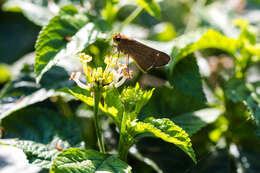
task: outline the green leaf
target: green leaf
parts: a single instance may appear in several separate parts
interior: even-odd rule
[[[103,172],[112,173],[130,173],[131,171],[131,167],[124,162],[119,159],[115,156],[110,155],[106,154],[103,154],[93,150],[86,150],[80,149],[73,148],[65,150],[63,152],[59,154],[53,162],[53,164],[50,172],[53,173],[69,173],[73,172],[78,173],[87,173]]]
[[[2,120],[2,125],[5,129],[6,134],[4,138],[15,138],[20,140],[14,140],[7,144],[5,139],[0,140],[1,143],[11,145],[21,149],[24,151],[30,163],[35,164],[44,168],[50,168],[51,161],[56,155],[59,151],[56,146],[58,146],[64,149],[72,147],[82,147],[82,143],[80,130],[76,123],[72,121],[67,119],[63,116],[54,111],[40,108],[31,108],[18,111],[14,113],[10,116]]]
[[[0,138],[0,145],[9,145],[22,149],[30,163],[38,166],[42,168],[49,169],[51,168],[51,163],[53,158],[55,158],[60,151],[55,148],[53,144],[53,146],[50,146],[39,143],[33,141],[19,140],[18,141],[12,140],[8,140],[8,142],[5,140],[1,140]]]
[[[130,112],[131,118],[131,119],[135,119],[138,114],[143,106],[148,102],[151,97],[154,90],[154,89],[147,91],[142,90],[139,88],[139,84],[137,84],[136,87],[129,87],[122,90],[121,94],[121,96],[117,90],[117,89],[108,90],[103,93],[104,103],[99,103],[99,107],[103,112],[108,114],[115,122],[118,127],[120,127],[123,113],[124,110]],[[90,95],[91,92],[87,90],[82,89],[78,87],[74,87],[74,88],[69,89],[65,88],[60,90],[58,90],[63,92],[68,93],[87,104],[87,105],[92,106],[94,102],[92,97]]]
[[[256,88],[253,84],[249,83],[248,83],[243,79],[241,79],[233,78],[226,83],[225,90],[224,90],[228,97],[235,103],[239,102],[243,102],[247,107],[255,123],[256,127],[256,134],[259,138],[260,136],[260,95],[257,93]]]
[[[196,60],[196,59],[193,55],[189,55],[189,56],[178,63],[173,70],[171,74],[170,72],[169,78],[171,85],[176,89],[180,91],[188,94],[195,98],[197,101],[202,102],[206,102],[206,98],[202,87],[202,80],[200,75],[198,66]]]
[[[248,96],[250,96],[251,92],[247,87],[244,79],[232,79],[227,82],[225,87],[225,91],[229,98],[235,103],[242,101],[247,99]]]
[[[64,6],[60,11],[58,15],[52,18],[48,24],[42,30],[37,40],[35,48],[36,50],[35,71],[37,75],[36,81],[39,82],[43,74],[49,70],[52,66],[56,65],[59,60],[76,56],[77,53],[82,50],[86,47],[91,44],[99,38],[106,36],[101,32],[104,31],[103,24],[99,20],[95,20],[94,23],[89,21],[87,14],[79,13],[75,7],[71,6]]]
[[[115,19],[116,21],[117,14],[119,10],[119,8],[117,4],[120,1],[107,0],[106,3],[105,7],[104,8],[101,12],[102,15],[107,22],[111,24],[114,23]]]
[[[182,128],[191,136],[210,123],[214,122],[223,112],[222,110],[215,108],[208,108],[200,110],[194,112],[186,113],[173,118],[173,120],[176,124]]]
[[[110,90],[103,93],[104,101],[104,103],[100,103],[99,106],[100,109],[104,112],[108,114],[115,122],[118,126],[119,128],[121,123],[121,119],[123,108],[123,106],[119,99],[119,94],[117,90],[115,88],[114,90]],[[91,91],[86,90],[78,87],[73,87],[75,88],[69,88],[71,89],[66,88],[59,90],[59,91],[67,93],[72,95],[78,99],[82,101],[86,104],[93,107],[94,103],[94,99],[91,96]]]
[[[238,42],[234,39],[224,36],[218,32],[210,29],[206,32],[200,37],[200,36],[203,32],[204,31],[199,31],[193,34],[193,33],[186,35],[184,35],[178,38],[174,41],[174,46],[171,54],[172,58],[172,61],[170,65],[171,70],[173,70],[173,67],[182,59],[188,55],[198,50],[211,48],[218,49],[219,49],[228,53],[234,56],[235,56],[236,47]],[[188,37],[192,34],[193,37],[190,38]]]
[[[160,138],[165,141],[174,144],[184,151],[185,153],[189,155],[192,160],[196,163],[196,160],[194,151],[192,147],[191,141],[187,133],[178,126],[176,125],[170,120],[166,118],[159,119],[155,119],[151,117],[146,119],[145,118],[144,122],[136,122],[134,120],[131,124],[131,129],[130,133],[135,136],[139,134],[143,134],[142,136],[143,138],[146,134],[143,133],[147,133],[150,137],[149,133],[156,137]]]
[[[124,109],[124,106],[119,98],[120,98],[120,95],[117,89],[107,90],[103,95],[104,97],[104,105],[101,104],[100,107],[102,111],[109,114],[114,120],[118,128],[119,127],[121,126],[121,122]]]
[[[21,11],[24,15],[26,17],[31,21],[36,24],[42,26],[46,25],[51,18],[53,17],[53,13],[47,8],[47,6],[44,7],[44,6],[33,2],[21,0],[10,0],[5,3],[4,3],[2,7],[4,11],[18,12]]]
[[[41,89],[36,91],[30,94],[25,96],[23,95],[16,97],[9,97],[3,98],[0,102],[0,119],[2,119],[9,115],[15,111],[23,108],[33,104],[39,102],[46,100],[48,98],[59,94],[57,93],[53,90],[47,90],[43,88]],[[9,101],[4,99],[11,99],[9,103],[7,102]]]
[[[164,22],[160,23],[154,26],[154,27],[152,31],[153,34],[155,38],[159,41],[165,42],[173,40],[173,38],[175,38],[177,34],[175,29],[172,23],[168,22]],[[160,48],[159,50],[161,50]]]
[[[73,95],[73,96],[87,104],[87,105],[92,106],[94,105],[94,100],[91,96],[91,91],[83,89],[77,86],[75,87],[68,89],[70,88],[64,88],[59,90],[59,91],[67,93]]]
[[[155,17],[157,18],[161,18],[161,10],[159,4],[156,3],[155,0],[135,0],[138,4],[142,6],[150,15]]]
[[[7,84],[0,94],[0,120],[6,117],[12,113],[18,110],[33,104],[44,101],[50,97],[60,95],[61,93],[55,91],[56,87],[57,88],[63,87],[72,85],[68,81],[69,77],[64,70],[59,67],[54,68],[46,74],[45,78],[42,80],[41,84],[36,84],[34,81],[33,71],[33,67],[29,65],[24,65],[22,69],[18,71],[19,75],[15,77],[16,78]]]

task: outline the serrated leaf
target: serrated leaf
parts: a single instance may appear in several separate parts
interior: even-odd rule
[[[161,10],[159,4],[156,3],[155,0],[135,0],[138,4],[142,6],[150,15],[158,18],[161,18]]]
[[[56,65],[59,60],[73,56],[74,56],[81,50],[95,41],[99,38],[104,38],[105,35],[102,33],[103,27],[99,20],[95,23],[89,21],[87,14],[79,13],[75,7],[71,6],[64,6],[60,11],[58,15],[52,18],[48,24],[42,30],[37,40],[35,48],[36,48],[35,73],[37,74],[36,81],[39,82],[43,74],[49,70],[52,66]]]
[[[50,168],[51,161],[56,155],[59,151],[57,146],[64,149],[72,147],[81,147],[83,143],[82,143],[80,131],[79,127],[73,121],[69,120],[55,112],[51,110],[44,109],[38,108],[31,108],[18,111],[14,113],[10,116],[2,120],[2,125],[5,129],[5,138],[13,138],[18,139],[8,142],[4,139],[0,142],[4,144],[8,144],[16,147],[22,149],[25,153],[30,163],[35,164],[44,168]]]
[[[232,101],[236,103],[239,102],[243,102],[247,107],[255,123],[256,127],[256,134],[259,138],[260,136],[260,95],[258,94],[254,85],[250,83],[248,83],[243,79],[239,79],[235,78],[230,80],[226,83],[225,90],[224,90],[227,95]]]
[[[144,122],[132,122],[131,125],[131,130],[135,136],[139,134],[143,134],[142,137],[146,136],[145,135],[144,133],[148,133],[147,135],[151,136],[149,134],[149,133],[156,137],[160,138],[165,141],[174,144],[184,151],[187,155],[189,155],[192,160],[196,163],[196,160],[194,151],[192,147],[191,141],[188,135],[183,129],[176,125],[170,120],[166,118],[159,119],[155,119],[151,117],[146,119],[145,118]]]
[[[115,156],[110,155],[106,154],[103,154],[93,150],[87,150],[72,148],[70,149],[64,150],[63,152],[59,154],[53,162],[52,168],[51,168],[50,172],[53,173],[69,173],[73,172],[77,173],[81,173],[85,172],[90,173],[100,172],[115,173],[130,173],[131,171],[131,167],[124,162],[119,159]]]
[[[2,7],[4,11],[12,11],[16,12],[19,10],[23,13],[25,17],[26,17],[34,23],[38,25],[43,26],[47,24],[49,20],[53,17],[53,13],[46,7],[45,7],[33,2],[21,0],[10,0],[5,3],[4,3]]]
[[[190,55],[178,63],[170,74],[169,79],[172,86],[176,89],[182,92],[186,93],[190,95],[200,102],[206,102],[206,98],[202,87],[202,80],[200,75],[198,66],[196,60],[196,58],[192,55]]]
[[[51,163],[53,158],[55,158],[60,151],[55,148],[54,146],[50,146],[39,143],[33,141],[21,140],[8,140],[8,141],[0,139],[0,145],[8,145],[13,146],[22,150],[25,154],[30,163],[38,166],[42,168],[49,169],[51,168]]]
[[[173,118],[173,122],[174,122],[179,126],[182,128],[191,136],[210,123],[214,122],[218,117],[220,115],[224,112],[223,111],[219,109],[215,108],[207,108],[205,109],[199,110],[194,112],[188,113],[183,114]]]

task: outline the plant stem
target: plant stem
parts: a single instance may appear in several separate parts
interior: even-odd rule
[[[120,136],[118,150],[118,154],[120,159],[124,161],[128,160],[127,159],[127,156],[129,147],[126,144],[124,140],[126,138],[125,133],[126,135],[126,131],[127,115],[125,111],[123,114],[121,125]]]
[[[102,130],[100,125],[101,121],[100,123],[100,118],[98,112],[98,108],[101,97],[101,92],[99,90],[95,90],[97,91],[94,91],[94,123],[96,131],[97,138],[98,140],[98,144],[100,152],[105,153],[105,149],[103,140],[102,135]]]
[[[124,26],[130,23],[142,12],[143,8],[142,6],[138,6],[127,18],[123,21],[119,27],[119,31],[121,31]]]

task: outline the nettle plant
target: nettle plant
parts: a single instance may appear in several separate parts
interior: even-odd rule
[[[248,118],[252,120],[248,123],[251,128],[248,136],[254,136],[253,130],[259,139],[260,133],[260,111],[259,82],[251,82],[248,78],[248,69],[260,61],[260,48],[254,28],[243,20],[237,20],[233,23],[238,27],[240,33],[237,38],[231,38],[211,29],[202,29],[182,35],[167,43],[153,42],[149,43],[158,47],[169,47],[167,51],[171,56],[171,62],[165,67],[149,71],[155,76],[149,78],[137,69],[133,74],[121,60],[125,57],[112,52],[112,34],[119,32],[126,27],[144,10],[154,17],[160,18],[160,7],[155,1],[137,0],[137,8],[124,21],[116,23],[116,16],[121,4],[115,1],[107,1],[100,14],[88,4],[84,4],[82,0],[71,5],[65,5],[61,2],[54,3],[53,1],[38,3],[28,1],[9,0],[2,6],[5,11],[21,11],[29,20],[43,27],[37,39],[34,53],[25,56],[11,67],[12,80],[3,88],[0,94],[0,113],[1,125],[5,130],[1,144],[14,146],[23,150],[30,163],[37,165],[52,172],[131,172],[133,165],[129,166],[127,158],[129,153],[150,166],[157,172],[169,172],[170,168],[160,168],[154,162],[140,154],[136,145],[142,138],[159,138],[178,147],[195,163],[197,163],[190,137],[209,124],[215,127],[209,133],[209,140],[215,143],[222,142],[222,147],[228,148],[232,156],[232,148],[241,141],[248,139],[244,136],[235,135],[239,129],[233,127],[238,122],[242,122]],[[196,61],[207,54],[197,52],[203,49],[218,50],[227,56],[230,67],[226,67],[220,58],[214,65],[219,67],[210,75],[201,73]],[[142,76],[146,76],[153,88],[141,89],[139,82]],[[84,103],[76,110],[71,107],[70,103],[75,104],[75,99],[80,100]],[[169,154],[172,162],[180,158]],[[235,163],[240,163],[239,158],[234,157]],[[110,124],[114,124],[114,131],[110,129]],[[158,165],[164,165],[159,160]],[[112,134],[118,134],[117,138]],[[34,60],[34,64],[29,64]],[[145,147],[149,148],[149,143]]]

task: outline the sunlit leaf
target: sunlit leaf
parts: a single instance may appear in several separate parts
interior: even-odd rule
[[[157,39],[157,40],[165,42],[170,41],[174,38],[175,38],[177,34],[174,27],[171,23],[167,22],[163,22],[165,23],[160,23],[155,26],[154,26],[153,30],[153,34]]]
[[[59,90],[59,91],[67,93],[73,95],[73,96],[87,104],[87,105],[92,106],[94,105],[94,100],[91,96],[91,92],[87,90],[83,89],[79,87],[75,87],[73,88],[69,88],[71,89],[65,88]]]
[[[131,167],[129,166],[124,162],[119,159],[115,156],[110,155],[106,154],[103,154],[93,150],[87,150],[72,148],[70,149],[64,150],[63,152],[59,154],[53,162],[52,168],[51,168],[50,172],[53,173],[68,173],[75,172],[79,173],[83,172],[92,173],[98,172],[117,173],[130,173],[131,171]]]
[[[151,117],[146,119],[145,118],[144,122],[132,122],[131,125],[131,131],[132,129],[134,135],[143,134],[142,137],[146,136],[145,135],[144,133],[148,133],[150,137],[149,132],[150,133],[154,136],[163,140],[167,142],[172,143],[177,146],[181,149],[188,155],[190,156],[192,160],[196,163],[196,160],[194,151],[192,147],[191,141],[187,133],[181,128],[168,119],[165,118],[161,119],[155,119]]]
[[[5,3],[4,3],[2,7],[4,11],[10,11],[17,12],[21,11],[24,15],[26,17],[33,22],[38,25],[42,26],[47,24],[49,20],[53,17],[53,13],[45,6],[35,3],[33,1],[15,0],[9,0]]]
[[[38,38],[35,46],[36,50],[35,71],[37,75],[36,79],[38,83],[45,72],[46,72],[60,60],[65,58],[69,58],[76,55],[80,51],[84,49],[84,48],[98,39],[106,36],[102,33],[103,27],[103,23],[102,25],[98,19],[96,23],[91,22],[87,16],[87,14],[79,13],[75,7],[71,6],[64,6],[60,11],[58,15],[52,18],[48,24],[42,30]]]
[[[140,5],[152,16],[159,18],[161,18],[161,10],[159,4],[156,3],[155,0],[134,0]]]
[[[203,32],[199,31],[196,33],[188,35],[184,35],[178,38],[174,41],[174,48],[173,48],[171,56],[172,56],[172,61],[170,65],[172,69],[170,70],[174,70],[173,69],[172,67],[176,65],[181,59],[194,52],[198,50],[211,48],[218,49],[219,49],[228,53],[234,56],[235,54],[237,43],[235,39],[227,37],[214,30],[210,29],[201,36]],[[190,35],[194,37],[189,37]]]
[[[118,1],[117,0],[115,1],[111,0],[107,0],[106,3],[105,7],[101,12],[101,13],[104,17],[107,22],[111,24],[116,20],[118,9],[119,11],[119,7],[117,5]]]
[[[104,102],[99,104],[99,107],[103,112],[108,114],[113,119],[114,119],[116,124],[119,125],[121,124],[121,119],[123,108],[123,106],[119,99],[119,95],[118,91],[114,90],[110,90],[103,93]],[[78,87],[73,87],[75,88],[69,88],[71,89],[66,88],[59,90],[59,91],[67,93],[72,95],[76,98],[82,101],[86,104],[90,106],[93,106],[94,104],[94,100],[92,96],[91,98],[91,91],[86,90]]]

